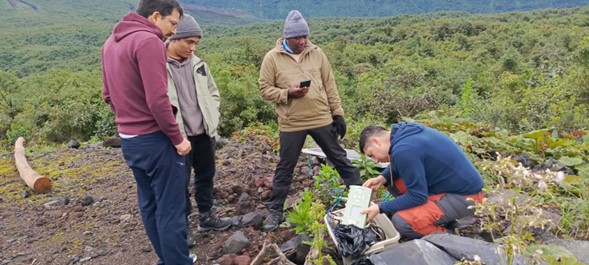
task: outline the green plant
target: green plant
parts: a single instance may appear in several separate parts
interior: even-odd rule
[[[326,259],[331,264],[335,264],[333,260],[330,256],[324,257],[322,249],[328,247],[328,245],[325,239],[325,233],[326,227],[323,221],[326,211],[325,206],[314,198],[314,193],[310,190],[305,190],[302,196],[292,209],[287,215],[287,221],[293,226],[292,230],[298,234],[304,234],[310,236],[312,240],[304,242],[309,245],[310,245],[313,252],[313,256],[310,261],[313,264],[322,264]]]
[[[325,239],[325,235],[326,227],[323,222],[323,218],[326,213],[325,206],[317,202],[313,202],[311,206],[311,211],[310,215],[313,222],[311,223],[309,228],[312,234],[312,240],[306,243],[310,245],[312,250],[316,252],[310,260],[312,264],[320,265],[324,265],[326,261],[331,265],[335,265],[336,264],[332,257],[323,255],[323,249],[328,247],[327,241]]]
[[[498,202],[491,202],[487,200],[480,204],[473,206],[476,215],[481,216],[485,219],[482,225],[483,229],[489,233],[493,241],[499,244],[504,254],[498,253],[500,259],[505,257],[509,265],[514,264],[514,260],[517,255],[524,252],[527,246],[534,241],[534,236],[530,230],[534,228],[539,228],[544,229],[551,221],[542,217],[542,210],[539,204],[530,199],[524,201],[517,195],[521,192],[518,188],[514,188],[516,195],[510,197]],[[489,193],[496,193],[494,191]]]
[[[302,233],[308,235],[312,235],[311,225],[315,222],[313,213],[311,210],[313,202],[313,192],[309,190],[305,190],[302,196],[296,204],[291,211],[289,211],[287,216],[287,220],[290,224],[294,226],[292,229],[295,233],[300,234]]]
[[[366,155],[362,154],[360,160],[354,160],[352,161],[353,165],[357,167],[359,169],[360,175],[362,178],[363,182],[367,180],[380,174],[380,168],[377,163],[373,160],[367,157]]]
[[[337,171],[327,165],[323,164],[322,165],[321,169],[318,173],[318,175],[314,176],[314,190],[315,196],[319,201],[325,205],[331,205],[335,203],[337,197],[344,197],[344,187],[342,186],[339,174]]]

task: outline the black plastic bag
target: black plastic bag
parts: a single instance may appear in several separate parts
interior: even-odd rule
[[[363,257],[361,258],[360,258],[354,261],[351,265],[374,265],[370,260],[364,257]]]
[[[377,237],[376,233],[370,229],[365,229],[359,228],[353,225],[337,225],[334,230],[335,238],[337,241],[337,247],[340,254],[344,257],[350,257],[355,258],[361,256],[367,248],[371,246],[376,243]]]

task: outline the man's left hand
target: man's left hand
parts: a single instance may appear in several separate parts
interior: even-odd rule
[[[347,127],[346,129],[346,124],[344,118],[340,115],[337,115],[333,116],[333,124],[335,127],[337,132],[340,136],[341,139],[343,139],[346,133]]]
[[[370,222],[373,218],[379,214],[380,214],[380,210],[379,205],[375,204],[373,204],[368,208],[361,210],[360,214],[367,214],[366,223]]]

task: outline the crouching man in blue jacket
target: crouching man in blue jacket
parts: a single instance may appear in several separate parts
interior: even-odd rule
[[[359,144],[361,152],[378,162],[390,162],[389,166],[377,177],[368,180],[362,185],[377,191],[383,184],[397,198],[393,200],[373,205],[361,212],[367,214],[368,221],[380,213],[385,213],[391,215],[394,226],[403,237],[410,239],[416,239],[432,233],[447,233],[458,218],[464,217],[475,213],[471,206],[483,201],[482,189],[483,181],[481,176],[473,164],[453,140],[441,132],[418,123],[400,123],[392,125],[391,132],[380,126],[368,126],[361,132]]]

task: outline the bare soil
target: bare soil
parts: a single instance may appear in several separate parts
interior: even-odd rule
[[[126,166],[120,149],[102,147],[102,144],[88,144],[77,149],[67,148],[29,153],[27,158],[32,167],[41,174],[52,178],[53,188],[48,194],[37,194],[33,193],[20,178],[10,155],[0,159],[0,264],[149,264],[156,264],[157,258],[145,233],[138,208],[136,194],[136,185],[131,172]],[[217,150],[217,173],[215,181],[215,210],[218,215],[233,217],[243,215],[245,210],[261,212],[265,217],[267,212],[262,203],[269,193],[274,169],[279,158],[273,152],[273,143],[271,139],[244,141],[228,142]],[[282,228],[269,234],[253,227],[238,228],[234,227],[224,232],[197,232],[198,213],[195,209],[190,217],[190,229],[198,244],[189,251],[198,255],[198,264],[218,264],[225,241],[238,230],[242,230],[251,243],[241,254],[254,258],[261,249],[264,242],[281,244],[295,235],[288,229]],[[300,164],[295,171],[295,178],[289,198],[296,198],[303,188],[312,184],[312,170],[299,170],[307,165],[307,160],[301,156]],[[243,193],[248,193],[250,202],[238,202]]]

